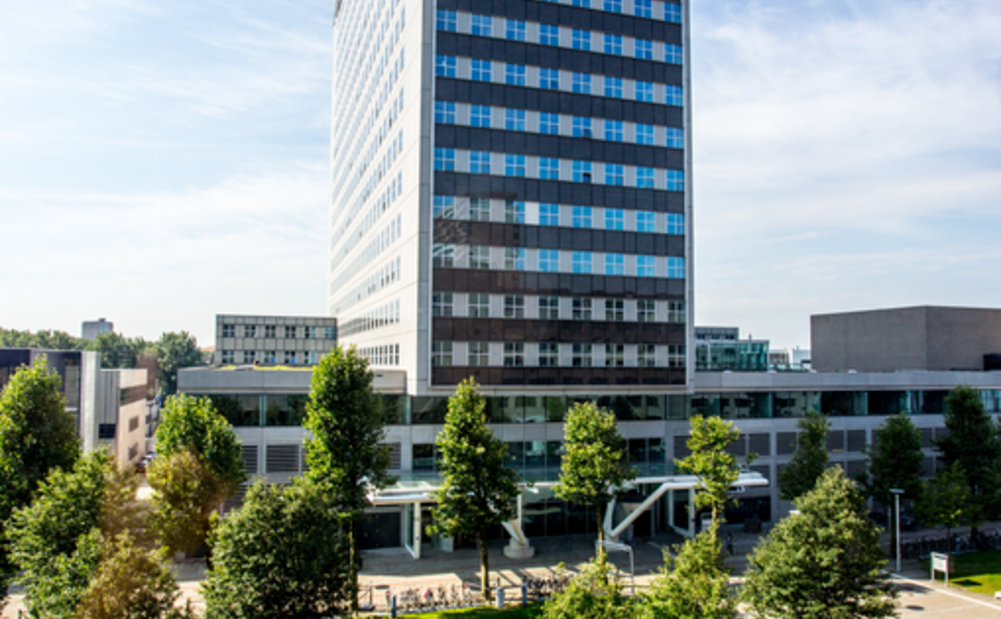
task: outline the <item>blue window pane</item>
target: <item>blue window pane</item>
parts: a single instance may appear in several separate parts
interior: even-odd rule
[[[665,44],[665,62],[678,65],[683,64],[683,57],[682,48],[679,46],[671,44]]]
[[[667,185],[665,189],[675,191],[684,191],[684,172],[676,170],[667,170]]]
[[[680,5],[669,2],[665,2],[665,15],[664,19],[669,22],[680,24],[682,20]]]
[[[634,93],[636,101],[653,102],[654,92],[653,82],[636,81],[634,85]]]
[[[559,134],[559,114],[553,113],[540,112],[539,117],[539,132],[543,134]]]
[[[435,170],[444,171],[450,171],[454,170],[455,158],[455,149],[435,148]]]
[[[522,41],[526,41],[526,22],[521,20],[507,19],[505,35],[508,40]]]
[[[667,257],[667,277],[674,279],[685,279],[685,259],[682,257]]]
[[[624,230],[624,213],[623,209],[607,208],[605,210],[605,230]]]
[[[524,155],[512,154],[505,154],[505,175],[511,177],[524,177],[525,175],[526,158]]]
[[[470,79],[474,81],[483,81],[487,82],[491,81],[492,65],[491,60],[471,59],[470,64],[471,70],[470,75]]]
[[[636,258],[637,271],[636,275],[639,277],[655,277],[655,258],[652,256],[648,256],[638,255]]]
[[[634,0],[634,15],[638,17],[648,18],[652,18],[652,0]]]
[[[684,134],[682,129],[668,127],[666,130],[666,146],[673,148],[684,148]]]
[[[665,102],[668,105],[679,106],[679,107],[683,106],[683,92],[680,86],[667,85],[666,87]]]
[[[654,142],[654,129],[653,125],[641,124],[637,124],[635,128],[636,143],[644,145],[652,145]]]
[[[685,231],[685,219],[683,214],[673,213],[669,213],[667,216],[667,234],[684,235]]]
[[[588,74],[574,72],[572,75],[572,90],[574,93],[585,94],[591,94],[592,75]]]
[[[576,274],[588,274],[592,273],[592,252],[573,252],[572,257],[572,272]]]
[[[554,25],[540,24],[539,27],[539,43],[544,45],[559,46],[559,27]]]
[[[436,55],[436,75],[444,77],[455,77],[457,62],[455,56]]]
[[[622,0],[604,0],[604,10],[609,12],[622,13]]]
[[[509,85],[513,85],[524,86],[526,83],[526,69],[525,65],[507,63],[505,69],[505,82]]]
[[[623,95],[623,82],[622,78],[616,77],[606,77],[604,79],[605,86],[604,91],[604,96],[608,97],[621,98]]]
[[[474,127],[480,127],[489,128],[491,125],[491,118],[492,112],[490,106],[474,105],[470,105],[470,125]]]
[[[471,34],[481,36],[492,36],[492,16],[473,14],[471,17]]]
[[[435,101],[435,123],[451,124],[455,124],[455,103],[447,101]]]
[[[573,137],[580,137],[589,138],[593,136],[592,129],[592,119],[588,117],[579,117],[575,116],[572,120],[572,133]]]
[[[592,166],[590,161],[573,161],[573,176],[572,180],[575,182],[581,182],[588,183],[592,182],[591,176]]]
[[[557,69],[539,68],[539,87],[543,89],[559,89],[559,70]]]
[[[573,49],[588,51],[590,50],[591,40],[591,35],[590,31],[584,30],[573,29],[571,38]]]
[[[653,168],[645,167],[639,167],[636,172],[637,176],[636,185],[639,188],[654,188],[654,172]]]
[[[539,252],[539,271],[546,272],[559,272],[559,254],[558,250],[553,250],[541,249]]]
[[[604,36],[604,53],[607,54],[622,55],[622,35],[609,34],[605,33]]]
[[[636,211],[636,228],[638,232],[655,232],[655,213],[648,211]]]
[[[490,153],[482,151],[470,151],[469,156],[470,163],[469,168],[470,173],[477,174],[490,174]]]
[[[572,226],[576,228],[590,228],[592,224],[592,208],[588,206],[574,206],[572,209]]]
[[[559,205],[550,203],[540,203],[539,208],[539,225],[555,226],[559,226]]]
[[[438,30],[443,31],[456,32],[457,28],[457,16],[455,11],[449,10],[437,9],[437,17],[436,26]]]
[[[611,120],[605,120],[605,131],[604,140],[613,141],[619,142],[623,141],[623,121]]]
[[[455,196],[447,196],[435,195],[433,205],[433,217],[440,219],[454,219],[455,213]]]
[[[559,159],[553,158],[540,157],[539,162],[539,178],[545,180],[559,180]]]
[[[624,275],[624,254],[610,254],[605,254],[605,275]]]
[[[620,164],[605,164],[605,184],[619,186],[623,185],[624,181],[624,166]]]
[[[653,60],[653,41],[641,39],[636,39],[634,45],[635,58]]]
[[[505,113],[505,129],[515,131],[526,131],[526,111],[524,110],[507,109]]]

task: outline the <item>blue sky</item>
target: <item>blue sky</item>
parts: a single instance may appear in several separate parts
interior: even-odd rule
[[[0,280],[0,326],[24,329],[58,328],[76,333],[82,320],[105,316],[126,334],[155,338],[163,331],[188,329],[209,345],[216,312],[312,314],[323,313],[329,134],[331,1],[306,1],[5,0],[0,6],[0,251],[6,260]],[[735,325],[778,346],[809,345],[809,314],[910,304],[1001,305],[1001,5],[995,0],[934,1],[696,0],[692,21],[696,227],[696,315],[698,324]]]

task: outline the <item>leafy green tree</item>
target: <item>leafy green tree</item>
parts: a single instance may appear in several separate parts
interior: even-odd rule
[[[571,580],[564,591],[555,595],[545,602],[541,615],[543,619],[627,619],[633,615],[632,602],[623,595],[621,582],[615,573],[615,566],[609,563],[605,552],[601,552],[588,563],[579,566],[580,573]]]
[[[185,395],[168,397],[162,421],[156,432],[158,456],[150,465],[148,479],[153,490],[154,527],[160,534],[165,545],[172,551],[188,551],[198,547],[207,538],[211,515],[225,499],[233,495],[246,476],[243,469],[240,443],[229,423],[215,411],[209,398],[198,399]]]
[[[564,448],[559,479],[554,489],[557,496],[566,501],[595,507],[599,539],[603,539],[603,520],[605,508],[612,498],[618,494],[626,483],[635,478],[636,470],[628,465],[625,442],[618,429],[614,415],[591,402],[577,403],[568,411],[564,426]]]
[[[970,488],[960,462],[955,463],[938,471],[933,479],[926,482],[918,506],[918,514],[927,524],[946,527],[947,551],[951,553],[951,530],[960,526],[977,525],[976,519],[980,512],[972,501]]]
[[[13,375],[0,396],[0,608],[6,595],[8,582],[13,573],[3,529],[14,510],[28,504],[34,491],[52,468],[70,468],[79,456],[79,441],[76,434],[74,417],[65,411],[65,401],[61,394],[61,381],[57,373],[49,372],[44,355],[29,367],[23,367]]]
[[[665,551],[665,563],[645,594],[639,599],[643,619],[734,619],[738,616],[737,599],[729,585],[729,571],[723,563],[718,533],[719,522],[714,521],[711,530],[701,532],[694,540],[688,540],[676,547],[677,557],[672,560],[671,555]]]
[[[307,442],[308,477],[336,497],[339,509],[347,519],[351,562],[350,597],[353,612],[357,610],[357,574],[358,550],[355,528],[357,521],[365,516],[364,511],[369,505],[369,487],[382,489],[395,481],[387,472],[390,462],[390,448],[382,443],[385,436],[384,419],[372,388],[373,374],[354,346],[348,349],[338,346],[323,356],[313,372],[305,428],[312,433],[312,439]]]
[[[944,421],[949,434],[935,443],[941,454],[940,461],[947,467],[959,462],[968,485],[973,512],[970,517],[974,522],[995,519],[1001,512],[1001,442],[998,425],[985,410],[979,391],[964,384],[952,390],[947,397]],[[972,537],[977,540],[977,527],[973,526]]]
[[[152,343],[148,343],[142,338],[127,338],[116,332],[99,333],[87,348],[101,354],[101,368],[134,368],[138,366],[140,357],[149,350],[155,353]]]
[[[86,350],[89,342],[81,338],[75,337],[63,331],[41,330],[34,332],[0,328],[0,348],[37,348],[51,350]]]
[[[314,483],[297,477],[290,486],[272,485],[260,480],[252,486],[242,507],[228,516],[212,534],[213,562],[203,589],[208,619],[241,619],[249,617],[260,619],[291,617],[305,619],[344,615],[348,610],[352,589],[350,579],[349,543],[337,511],[336,499]]]
[[[781,499],[786,500],[793,500],[811,490],[827,466],[829,458],[827,448],[827,434],[831,424],[826,417],[815,411],[810,411],[806,417],[800,419],[797,424],[799,432],[795,440],[795,449],[792,458],[779,475],[778,483]]]
[[[8,529],[15,562],[23,572],[19,579],[26,589],[26,605],[32,616],[47,619],[70,617],[100,619],[125,616],[152,619],[168,616],[178,593],[170,568],[161,552],[155,548],[145,528],[146,507],[135,499],[139,478],[130,470],[122,470],[106,451],[90,453],[78,461],[72,470],[55,469],[40,486],[31,505],[16,511]]]
[[[436,440],[437,451],[441,456],[438,468],[443,478],[440,488],[431,494],[438,503],[433,509],[436,531],[449,537],[468,535],[477,541],[480,553],[481,583],[487,599],[491,598],[489,583],[489,557],[487,539],[488,530],[492,527],[515,518],[516,510],[513,502],[519,494],[516,471],[505,466],[508,447],[487,428],[488,418],[484,411],[486,404],[472,378],[459,384],[455,394],[450,398],[444,426]]]
[[[171,332],[162,334],[160,340],[155,344],[161,375],[161,390],[164,395],[171,395],[177,392],[177,373],[179,369],[203,365],[204,360],[195,337],[184,330],[179,333]]]
[[[697,415],[691,418],[691,436],[686,443],[691,453],[686,458],[675,461],[680,470],[694,475],[698,478],[697,493],[695,497],[695,506],[700,509],[710,508],[714,524],[718,521],[726,507],[735,502],[729,491],[739,477],[740,469],[736,456],[728,451],[728,446],[740,438],[740,431],[731,423],[716,417],[704,417]],[[715,535],[719,528],[715,526],[711,529]]]
[[[869,521],[864,496],[855,483],[846,478],[839,466],[824,471],[813,488],[795,501],[799,511],[780,522],[749,556],[743,597],[757,617],[776,619],[857,619],[895,616],[896,591],[885,569],[887,563],[879,544],[880,529]]]
[[[894,499],[891,489],[903,489],[904,493],[902,497],[914,501],[919,500],[922,487],[921,476],[924,456],[921,450],[921,432],[905,414],[890,416],[876,431],[874,444],[863,448],[867,463],[867,470],[858,476],[858,480],[865,494],[886,506],[893,505]],[[891,549],[896,547],[897,528],[891,526]]]

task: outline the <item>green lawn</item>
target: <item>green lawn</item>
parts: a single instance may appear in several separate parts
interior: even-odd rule
[[[490,607],[478,607],[458,610],[454,610],[407,615],[399,615],[403,617],[410,617],[416,619],[534,619],[541,615],[542,608],[541,604],[530,604],[529,606],[523,607],[519,605],[510,607],[500,610]]]
[[[992,595],[997,591],[1001,591],[1001,550],[994,550],[985,552],[955,556],[951,557],[950,574],[949,583],[975,592]],[[936,574],[936,579],[941,582],[942,574]],[[926,569],[930,567],[928,561],[924,562]]]

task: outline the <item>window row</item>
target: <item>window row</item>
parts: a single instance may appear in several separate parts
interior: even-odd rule
[[[320,339],[337,339],[337,328],[333,326],[326,327],[287,325],[265,325],[247,324],[242,326],[240,333],[242,338],[249,339],[257,338],[276,339],[280,336],[285,339]],[[222,324],[221,338],[236,338],[238,333],[236,324]]]
[[[336,290],[345,284],[366,266],[370,264],[379,256],[392,247],[396,240],[400,239],[402,235],[402,214],[398,213],[380,233],[373,238],[365,248],[354,256],[350,263],[346,263],[346,259],[351,255],[350,251],[355,243],[348,243],[331,261],[330,265],[331,271],[341,270],[332,285]]]
[[[494,295],[482,293],[436,292],[432,296],[432,315],[438,317],[495,318],[554,320],[574,320],[620,322],[648,322],[685,324],[687,320],[685,301],[661,301],[650,299],[625,299],[523,295]]]
[[[435,123],[497,129],[581,138],[591,138],[609,141],[684,149],[684,129],[623,121],[509,108],[498,106],[479,105],[447,101],[435,101]]]
[[[331,307],[332,313],[337,314],[345,311],[357,303],[391,285],[400,279],[402,275],[401,257],[392,259],[367,277],[360,283],[336,301]],[[331,287],[329,293],[334,294],[340,290]]]
[[[322,353],[317,351],[297,351],[291,350],[281,351],[233,350],[222,350],[221,355],[221,361],[223,365],[232,365],[238,363],[246,365],[261,364],[275,365],[279,364],[288,365],[313,365],[317,364]]]
[[[548,180],[566,180],[577,182],[673,191],[684,191],[684,171],[590,161],[585,161],[517,154],[436,147],[434,153],[434,170]]]
[[[560,343],[554,342],[468,342],[434,341],[432,345],[432,365],[436,367],[458,366],[487,367],[656,367],[679,369],[686,366],[685,345]]]
[[[359,355],[368,361],[369,365],[374,366],[400,366],[400,344],[388,344],[386,345],[358,348]]]
[[[444,268],[460,268],[492,270],[527,271],[584,274],[596,274],[677,279],[684,279],[686,275],[685,258],[672,256],[659,256],[551,249],[535,249],[483,246],[471,246],[436,243],[433,248],[433,266]]]
[[[508,63],[483,59],[461,57],[438,54],[436,58],[435,72],[437,76],[576,93],[684,107],[684,94],[681,86],[657,83],[612,76],[607,76],[550,68]]]
[[[680,4],[671,1],[651,0],[540,0],[547,2],[623,14],[633,15],[639,17],[661,20],[680,24],[682,20],[682,13]]]
[[[401,321],[400,308],[400,301],[397,300],[365,313],[362,317],[350,319],[340,324],[340,335],[344,337],[380,328],[387,325],[396,324]]]
[[[437,30],[444,31],[566,48],[668,63],[679,65],[683,63],[683,48],[678,45],[617,34],[601,32],[489,15],[461,12],[445,9],[437,9]]]
[[[462,197],[435,195],[433,199],[433,216],[437,219],[463,220],[594,229],[685,235],[685,216],[680,213],[667,213],[606,207],[574,206],[551,203],[528,202],[474,197]]]

